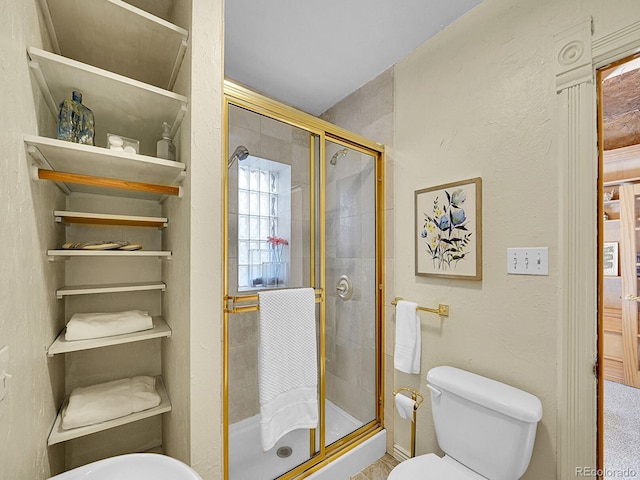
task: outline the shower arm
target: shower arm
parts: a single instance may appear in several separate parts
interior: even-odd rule
[[[259,294],[253,294],[251,295],[242,295],[234,296],[226,295],[224,298],[224,313],[241,313],[259,310]],[[315,289],[315,302],[320,304],[324,299],[324,293],[322,289]],[[251,302],[255,302],[254,304],[248,305],[237,305],[240,303],[248,303]]]

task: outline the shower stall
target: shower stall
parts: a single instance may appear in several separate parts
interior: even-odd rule
[[[223,421],[225,480],[262,480],[303,478],[382,431],[383,326],[383,146],[307,114],[297,111],[228,81],[225,85],[226,174],[225,179],[224,310]],[[319,419],[318,428],[294,430],[283,437],[269,451],[263,451],[260,440],[260,417],[258,369],[259,325],[259,293],[267,289],[312,287],[316,294],[316,317]]]

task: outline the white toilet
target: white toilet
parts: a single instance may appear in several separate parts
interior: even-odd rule
[[[432,411],[438,444],[445,454],[442,458],[432,453],[418,456],[401,463],[389,474],[388,480],[517,480],[523,475],[529,464],[534,444],[537,425],[542,416],[541,400],[531,394],[502,383],[451,366],[439,366],[430,370],[427,376],[428,386],[431,391]]]

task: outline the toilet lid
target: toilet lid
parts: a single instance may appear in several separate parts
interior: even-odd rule
[[[485,480],[487,479],[468,469],[459,463],[447,456],[441,458],[432,453],[431,454],[421,455],[402,462],[391,471],[388,480]]]

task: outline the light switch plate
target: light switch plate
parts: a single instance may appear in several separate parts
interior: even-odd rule
[[[549,275],[548,252],[548,247],[529,247],[527,248],[507,248],[507,273],[515,275]]]
[[[0,349],[0,401],[4,400],[8,386],[8,381],[9,377],[8,373],[9,363],[9,347],[5,346]]]

